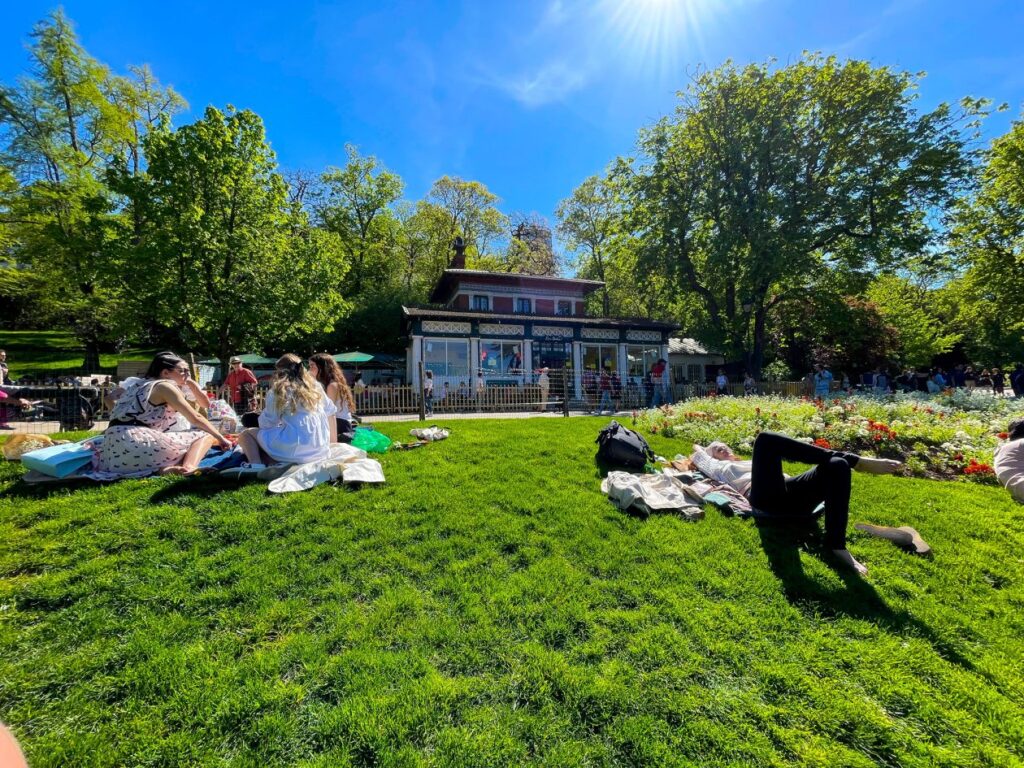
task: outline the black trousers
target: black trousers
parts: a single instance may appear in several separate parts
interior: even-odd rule
[[[752,505],[766,513],[791,516],[810,515],[822,501],[825,505],[825,545],[832,549],[844,549],[851,491],[851,471],[860,458],[855,454],[833,451],[809,444],[773,432],[762,432],[756,437],[753,447],[751,486],[749,496]],[[785,478],[782,465],[783,460],[815,465],[812,469],[792,478]]]

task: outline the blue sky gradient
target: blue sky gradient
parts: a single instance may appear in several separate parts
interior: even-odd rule
[[[632,152],[638,129],[671,112],[693,68],[733,61],[795,60],[807,49],[928,73],[921,89],[921,108],[971,95],[1008,103],[1011,109],[988,120],[984,130],[988,138],[1005,132],[1024,104],[1024,2],[929,0],[524,0],[496,2],[465,0],[349,2],[139,2],[67,0],[63,5],[89,52],[119,72],[131,64],[149,63],[161,82],[172,84],[191,105],[178,124],[197,118],[208,104],[253,109],[261,115],[282,167],[315,170],[343,162],[346,141],[377,157],[406,181],[406,198],[421,198],[433,180],[445,174],[481,181],[502,198],[501,210],[552,215],[555,206],[586,176],[600,172],[615,156]],[[24,48],[32,25],[56,6],[30,1],[5,3],[0,34],[0,81],[11,83],[28,65]]]

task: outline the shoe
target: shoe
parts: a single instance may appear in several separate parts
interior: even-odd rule
[[[859,523],[854,528],[871,535],[889,540],[901,547],[920,555],[927,555],[931,553],[931,548],[914,528],[907,526],[896,528]]]

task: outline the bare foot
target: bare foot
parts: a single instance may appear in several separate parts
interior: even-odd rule
[[[183,475],[186,473],[184,467],[180,466],[169,466],[161,469],[160,472],[161,475]]]
[[[833,554],[845,565],[852,569],[862,576],[866,576],[868,572],[868,568],[854,558],[848,550],[844,549],[833,550]]]
[[[902,466],[901,462],[891,459],[878,458],[861,456],[857,462],[854,468],[858,471],[870,474],[890,474],[894,472]]]

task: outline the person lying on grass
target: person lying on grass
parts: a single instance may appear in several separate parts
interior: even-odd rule
[[[330,444],[337,441],[336,406],[321,386],[304,367],[301,358],[293,354],[286,354],[277,361],[273,380],[262,412],[259,417],[259,429],[245,429],[240,435],[238,443],[245,453],[248,461],[248,469],[263,469],[269,462],[287,463],[305,463],[326,459],[330,451]]]
[[[754,440],[752,461],[741,461],[725,443],[715,441],[706,448],[696,444],[691,459],[701,472],[713,479],[727,484],[747,497],[753,507],[770,515],[791,516],[810,515],[822,501],[825,505],[825,543],[842,563],[864,576],[868,569],[855,559],[846,548],[846,536],[851,488],[851,469],[872,474],[890,474],[900,466],[899,461],[862,456],[826,449],[771,432],[762,432]],[[814,465],[811,469],[795,477],[787,477],[783,472],[783,461],[789,461]]]
[[[189,474],[196,471],[198,464],[215,443],[229,450],[232,444],[189,404],[186,392],[196,399],[207,399],[190,375],[187,363],[172,352],[166,351],[155,355],[142,379],[134,379],[123,388],[115,391],[116,401],[113,406],[109,423],[95,456],[94,467],[99,471],[128,476],[141,476],[155,472],[166,474]],[[193,428],[184,430],[180,429],[179,414]]]
[[[1024,419],[1019,419],[1011,422],[1007,428],[1008,440],[995,451],[994,468],[998,480],[1003,487],[1007,489],[1016,501],[1024,503]]]

